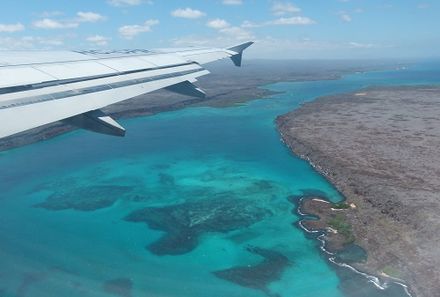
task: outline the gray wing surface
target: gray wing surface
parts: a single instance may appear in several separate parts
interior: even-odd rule
[[[253,43],[249,42],[228,49],[204,48],[175,49],[150,51],[144,50],[100,51],[66,51],[0,52],[0,139],[8,136],[50,123],[62,120],[78,127],[101,133],[120,136],[125,135],[125,129],[111,118],[99,110],[103,107],[163,88],[186,95],[204,97],[204,92],[193,85],[197,78],[210,73],[201,65],[225,58],[231,58],[236,66],[241,66],[242,51]]]

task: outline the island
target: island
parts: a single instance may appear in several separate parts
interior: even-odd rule
[[[324,97],[306,104],[292,112],[277,118],[276,123],[284,142],[298,156],[308,161],[342,193],[346,200],[329,206],[328,202],[315,198],[303,205],[316,221],[308,222],[303,226],[333,234],[324,238],[333,251],[353,243],[367,251],[367,258],[352,265],[359,270],[376,276],[405,282],[417,297],[436,297],[440,291],[440,203],[439,195],[440,185],[440,87],[424,86],[406,86],[401,87],[375,87],[363,89],[353,93]]]

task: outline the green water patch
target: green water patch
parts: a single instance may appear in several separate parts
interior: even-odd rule
[[[238,266],[223,270],[213,272],[217,277],[232,282],[241,286],[252,288],[263,292],[269,296],[280,296],[271,292],[268,286],[273,282],[280,279],[284,271],[291,263],[287,257],[277,251],[255,247],[248,247],[247,251],[256,255],[262,256],[263,260],[256,264],[249,264],[245,266]]]
[[[225,233],[247,227],[262,220],[271,214],[268,210],[261,208],[242,199],[234,199],[225,195],[220,195],[213,199],[209,199],[158,208],[152,207],[141,209],[133,212],[124,219],[131,222],[142,222],[147,224],[151,229],[164,231],[165,235],[148,246],[148,250],[157,255],[177,255],[187,253],[193,250],[197,245],[201,236],[206,233],[215,232]]]

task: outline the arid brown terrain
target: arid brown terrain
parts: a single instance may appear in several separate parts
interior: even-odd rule
[[[356,205],[355,210],[350,211],[348,219],[352,226],[356,243],[368,251],[368,261],[357,266],[362,270],[377,275],[386,275],[405,280],[417,297],[440,297],[440,105],[440,87],[419,87],[402,87],[370,88],[354,93],[321,98],[277,119],[278,127],[285,142],[296,154],[309,161],[341,191],[349,203]]]

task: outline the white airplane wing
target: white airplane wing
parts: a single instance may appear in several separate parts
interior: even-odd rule
[[[200,65],[230,57],[236,66],[241,66],[242,52],[253,43],[248,42],[228,49],[210,48],[194,48],[169,50],[77,51],[0,51],[0,139],[5,137],[53,122],[62,120],[78,127],[101,133],[120,136],[125,135],[125,129],[99,109],[103,107],[163,88],[186,95],[204,97],[204,92],[193,85],[197,78],[210,73]]]

